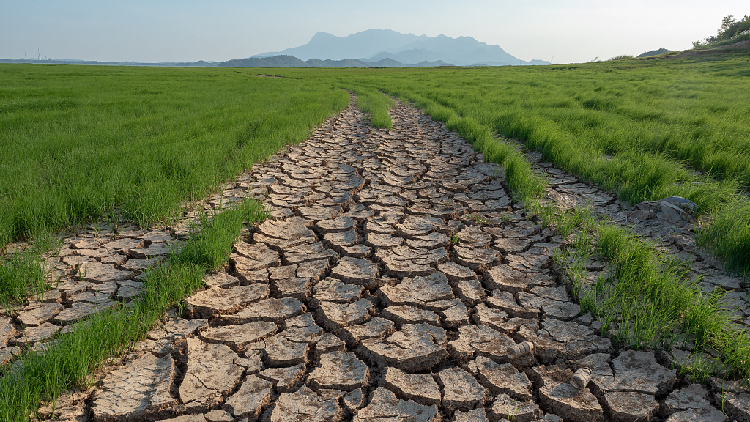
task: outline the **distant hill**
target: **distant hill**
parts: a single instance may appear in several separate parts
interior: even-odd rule
[[[367,62],[357,59],[329,60],[311,59],[304,61],[292,56],[284,55],[259,58],[257,57],[242,59],[235,59],[225,62],[219,63],[219,67],[427,67],[444,66],[449,64],[440,61],[430,62],[422,62],[414,64],[405,64],[389,58],[385,58],[375,61],[369,61]]]
[[[272,52],[255,55],[251,58],[264,58],[278,56],[293,56],[304,61],[315,59],[324,61],[329,60],[337,61],[357,58],[364,63],[378,62],[384,59],[390,59],[400,63],[439,63],[465,66],[480,65],[500,66],[507,65],[549,64],[549,62],[538,60],[527,62],[519,59],[506,52],[499,45],[489,45],[469,37],[454,38],[441,35],[434,37],[423,35],[404,34],[389,30],[371,29],[344,37],[339,37],[323,32],[317,32],[307,44],[277,52]]]

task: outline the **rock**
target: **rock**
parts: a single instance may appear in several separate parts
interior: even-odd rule
[[[105,377],[93,400],[92,411],[95,420],[111,421],[122,420],[133,420],[151,418],[161,415],[179,402],[170,396],[175,367],[171,355],[158,358],[151,354],[146,354],[141,357],[128,363],[124,367],[115,369]]]
[[[33,308],[19,313],[17,320],[27,327],[33,327],[38,326],[51,319],[61,311],[63,310],[63,306],[57,303],[42,303],[38,306]]]
[[[352,353],[348,352],[333,352],[321,355],[319,365],[310,374],[308,380],[314,389],[332,389],[348,391],[358,388],[367,386],[370,376],[368,367]]]
[[[412,401],[399,400],[395,394],[381,387],[375,390],[369,405],[357,412],[353,419],[353,422],[368,422],[372,421],[395,422],[399,421],[422,422],[436,422],[440,421],[440,415],[436,406],[426,406],[420,405]]]
[[[268,297],[270,293],[269,285],[261,284],[254,284],[246,286],[237,286],[225,289],[217,288],[213,288],[201,291],[188,298],[187,303],[193,307],[193,314],[200,318],[209,318],[224,314],[228,314],[236,312],[245,305]]]
[[[296,389],[296,385],[304,378],[306,368],[304,364],[300,364],[286,368],[271,368],[261,371],[259,375],[273,382],[274,388],[280,393],[289,392]]]
[[[442,369],[438,374],[438,378],[444,390],[443,402],[443,406],[452,410],[458,409],[469,410],[476,408],[477,406],[481,407],[484,403],[486,391],[476,380],[472,375],[467,372],[457,368]]]
[[[424,405],[440,405],[441,399],[441,393],[438,385],[431,375],[427,374],[410,374],[403,372],[396,368],[388,367],[385,372],[385,386],[394,392],[400,399],[407,400],[411,400]]]
[[[505,394],[500,393],[496,396],[489,410],[490,420],[493,421],[510,420],[514,422],[528,422],[535,421],[541,416],[542,412],[537,404],[532,402],[521,402],[514,399]]]
[[[362,354],[377,362],[381,366],[394,366],[409,372],[427,370],[443,360],[447,354],[445,348],[446,334],[443,328],[422,324],[405,325],[399,330],[385,339],[374,338],[363,340],[361,348]]]
[[[209,327],[201,333],[201,337],[206,341],[212,343],[223,343],[235,350],[243,350],[247,344],[263,339],[275,333],[278,327],[272,322],[260,321],[258,322],[252,322],[241,325],[233,325],[213,327]]]
[[[337,422],[342,420],[344,415],[344,410],[338,405],[338,397],[316,393],[305,386],[303,386],[294,393],[282,393],[276,401],[275,406],[270,417],[270,422],[298,422],[302,421],[311,422]]]
[[[305,309],[304,305],[298,300],[294,298],[284,298],[280,299],[272,298],[268,298],[248,305],[237,313],[232,315],[221,315],[221,318],[230,323],[237,324],[242,324],[253,321],[264,321],[281,322],[284,320],[301,314]]]
[[[195,338],[187,338],[187,370],[179,390],[179,395],[186,408],[196,410],[209,408],[222,400],[223,395],[235,388],[243,373],[245,367],[241,365],[242,361],[229,347],[219,344],[211,344],[205,343]]]
[[[255,375],[248,375],[247,379],[243,382],[239,390],[226,400],[224,405],[224,409],[235,417],[245,417],[254,420],[258,417],[263,407],[268,406],[271,402],[271,382],[260,378]]]
[[[481,356],[475,360],[474,364],[480,381],[486,386],[495,394],[503,393],[517,400],[524,401],[530,401],[532,398],[532,384],[524,372],[520,372],[512,365],[508,363],[499,364],[485,357]]]
[[[366,259],[357,259],[349,257],[343,257],[339,260],[339,264],[332,269],[331,277],[339,279],[346,283],[349,283],[362,285],[369,289],[374,289],[378,287],[377,279],[378,275],[378,270],[377,265]]]
[[[612,392],[605,394],[604,399],[608,407],[611,414],[612,421],[617,422],[651,421],[659,406],[653,395],[635,392]]]

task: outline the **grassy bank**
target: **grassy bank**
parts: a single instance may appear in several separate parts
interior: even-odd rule
[[[143,295],[134,301],[134,306],[128,308],[120,307],[103,311],[78,324],[72,332],[57,336],[47,352],[28,351],[11,365],[6,365],[1,370],[0,385],[0,421],[28,421],[30,413],[36,411],[41,400],[55,400],[63,390],[76,386],[85,388],[91,374],[108,358],[122,353],[143,337],[164,314],[167,309],[178,304],[191,294],[204,286],[202,280],[206,271],[220,269],[227,260],[233,243],[241,233],[243,222],[250,224],[260,221],[265,217],[262,206],[254,201],[245,201],[236,208],[215,215],[210,221],[203,219],[201,232],[194,232],[183,248],[177,253],[170,256],[168,262],[147,273]]]

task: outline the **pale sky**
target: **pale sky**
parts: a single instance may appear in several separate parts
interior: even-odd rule
[[[691,49],[692,42],[715,34],[724,16],[731,14],[738,18],[750,13],[747,1],[639,0],[622,1],[586,0],[467,0],[455,1],[433,0],[351,0],[219,0],[207,1],[185,0],[0,0],[0,58],[36,57],[38,48],[42,58],[155,62],[178,61],[223,61],[303,45],[318,31],[344,36],[369,29],[387,29],[419,35],[469,36],[489,44],[495,44],[522,60],[540,59],[560,63],[585,62],[598,57],[601,61],[618,55],[635,55],[662,47],[674,50]]]

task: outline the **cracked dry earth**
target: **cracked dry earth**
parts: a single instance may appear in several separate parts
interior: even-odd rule
[[[663,356],[650,351],[616,350],[589,315],[581,315],[552,265],[551,255],[563,241],[525,217],[522,207],[511,200],[499,166],[488,164],[462,139],[414,109],[400,104],[391,110],[394,126],[392,130],[374,130],[352,103],[341,115],[328,121],[308,141],[252,171],[255,178],[267,187],[274,217],[250,230],[235,246],[228,269],[205,277],[209,288],[190,297],[183,315],[172,313],[163,326],[155,328],[122,365],[111,367],[91,393],[61,398],[57,412],[60,419],[107,421],[151,420],[192,421],[518,421],[728,421],[718,408],[716,391],[680,381]],[[724,409],[737,408],[735,420],[747,420],[748,394],[723,386],[736,394],[724,402]],[[579,389],[570,377],[583,367],[591,369]]]

